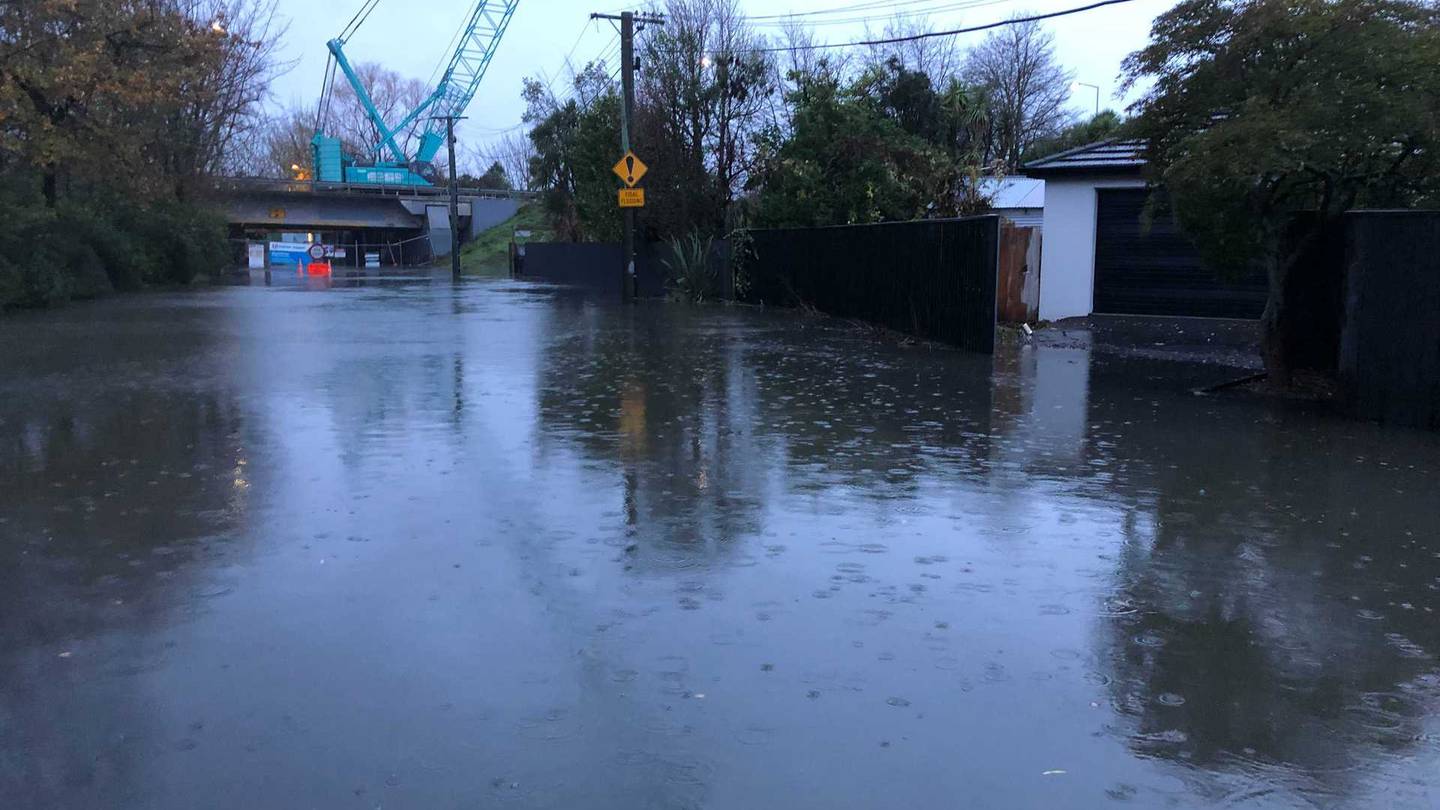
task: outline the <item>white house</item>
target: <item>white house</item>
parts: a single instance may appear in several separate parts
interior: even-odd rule
[[[993,212],[1006,218],[1017,226],[1042,228],[1045,203],[1045,181],[1033,178],[1016,176],[1000,178],[983,178],[980,182],[980,192],[990,197]]]
[[[1257,318],[1265,301],[1265,286],[1262,278],[1224,279],[1202,264],[1197,251],[1169,214],[1150,210],[1151,194],[1143,175],[1145,165],[1142,142],[1117,140],[1090,144],[1026,164],[1025,174],[1044,180],[1044,239],[1042,249],[1039,318],[1050,320],[1101,313],[1108,314]]]

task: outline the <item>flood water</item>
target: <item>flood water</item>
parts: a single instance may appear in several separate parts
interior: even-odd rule
[[[417,280],[340,289],[254,287],[137,296],[0,320],[0,808],[737,808],[1440,807],[1440,439],[1247,400],[1193,396],[1187,374],[1216,383],[1227,371],[1092,357],[1084,349],[1003,347],[994,358],[884,342],[846,325],[785,312],[653,304],[623,307],[535,285]]]

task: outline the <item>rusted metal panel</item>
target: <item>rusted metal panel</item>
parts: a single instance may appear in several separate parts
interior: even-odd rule
[[[1040,270],[1040,229],[1016,226],[1007,222],[1003,224],[1000,232],[999,269],[997,284],[997,314],[1000,321],[1006,323],[1034,323],[1038,316]]]

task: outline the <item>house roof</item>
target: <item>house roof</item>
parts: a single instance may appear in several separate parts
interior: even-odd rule
[[[1045,184],[1043,180],[1020,176],[1000,178],[983,178],[980,182],[980,190],[992,199],[992,209],[1044,208],[1044,190]]]
[[[1145,143],[1139,140],[1105,140],[1068,150],[1025,164],[1024,170],[1027,174],[1039,177],[1091,174],[1138,174],[1146,164],[1143,154]]]

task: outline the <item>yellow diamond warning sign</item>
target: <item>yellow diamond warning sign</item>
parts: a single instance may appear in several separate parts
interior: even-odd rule
[[[624,208],[641,208],[645,206],[645,196],[643,188],[627,188],[618,190],[619,207]]]
[[[630,150],[613,168],[614,173],[624,181],[628,187],[633,188],[647,172],[649,168]]]

